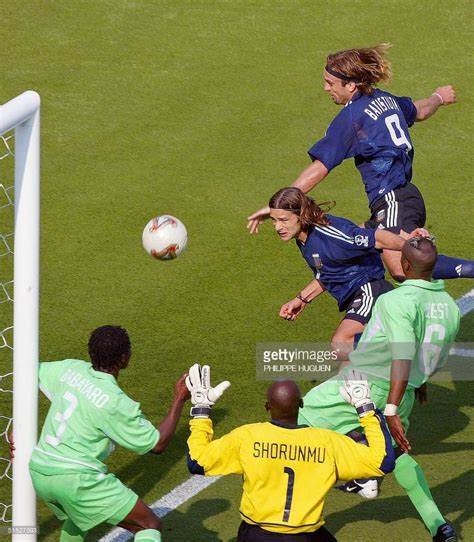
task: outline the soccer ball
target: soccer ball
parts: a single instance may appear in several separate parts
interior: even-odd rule
[[[173,259],[180,255],[186,247],[187,243],[187,231],[183,223],[178,219],[169,215],[161,215],[150,220],[145,227],[142,235],[143,247],[153,257],[160,260],[168,260]]]

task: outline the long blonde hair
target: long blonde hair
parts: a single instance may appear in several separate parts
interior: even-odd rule
[[[353,81],[361,93],[371,95],[373,91],[373,87],[380,82],[389,82],[392,77],[392,71],[391,64],[386,57],[387,51],[392,45],[388,43],[384,43],[371,47],[345,50],[329,54],[326,60],[327,64],[326,68],[329,73],[346,81]]]

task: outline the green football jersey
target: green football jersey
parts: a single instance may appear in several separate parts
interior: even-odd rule
[[[458,332],[460,321],[460,312],[454,300],[445,290],[443,280],[427,281],[418,279],[407,280],[396,289],[380,296],[376,302],[370,319],[356,349],[350,355],[351,365],[368,375],[370,380],[385,386],[389,385],[392,360],[400,359],[412,361],[408,385],[418,388],[435,372],[445,365],[449,352]]]
[[[34,450],[30,462],[30,468],[43,474],[52,474],[89,471],[108,472],[104,461],[114,449],[115,443],[140,454],[148,453],[159,440],[159,431],[143,415],[140,409],[140,404],[132,400],[120,389],[114,376],[103,372],[95,371],[90,363],[80,360],[69,360],[40,363],[39,373],[40,389],[52,402],[38,444]]]

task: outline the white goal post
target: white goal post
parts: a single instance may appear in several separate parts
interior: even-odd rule
[[[13,465],[12,504],[12,521],[11,526],[12,540],[16,542],[29,542],[37,540],[36,500],[28,469],[29,458],[37,440],[38,390],[39,267],[39,229],[40,147],[40,97],[35,91],[28,91],[0,106],[0,136],[14,129],[15,134],[14,153],[14,219],[13,332],[13,427],[16,450]]]

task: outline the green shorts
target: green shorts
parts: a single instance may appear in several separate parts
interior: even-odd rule
[[[137,495],[112,474],[92,473],[74,473],[46,475],[30,470],[33,486],[38,496],[42,498],[60,520],[64,521],[69,518],[78,527],[85,532],[102,523],[117,525],[128,515],[135,505],[138,499]]]
[[[336,379],[330,379],[309,391],[303,399],[304,406],[299,411],[298,423],[314,427],[330,429],[342,434],[346,434],[354,430],[360,429],[360,422],[355,408],[344,400],[339,391],[341,381]],[[397,412],[400,417],[405,433],[408,431],[410,414],[414,403],[414,388],[408,386]],[[374,383],[370,383],[371,397],[377,408],[383,412],[388,396],[389,390],[381,387]]]

